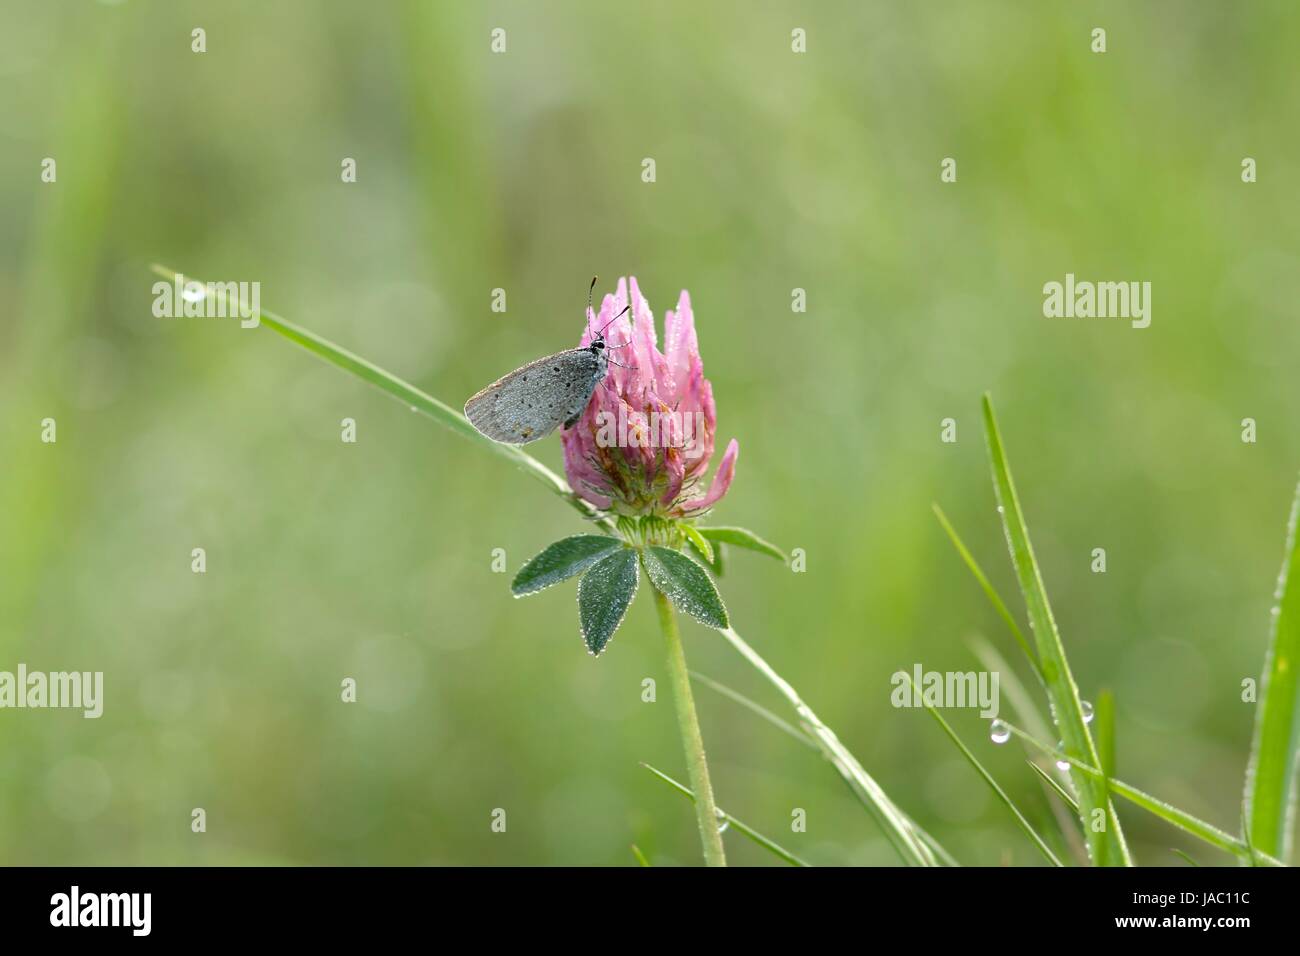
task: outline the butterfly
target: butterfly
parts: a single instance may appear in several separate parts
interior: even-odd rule
[[[588,346],[563,351],[533,361],[507,374],[470,397],[464,407],[466,416],[475,429],[494,441],[516,445],[529,443],[547,436],[559,426],[571,428],[586,408],[597,385],[604,380],[611,362],[607,352],[630,344],[609,345],[604,338],[605,329],[629,310],[629,306],[597,332]],[[588,297],[588,316],[591,312],[591,294],[597,279],[593,278]]]

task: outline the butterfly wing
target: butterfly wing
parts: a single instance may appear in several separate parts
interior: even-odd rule
[[[544,437],[561,425],[577,418],[585,408],[596,386],[606,373],[604,355],[598,356],[586,349],[572,349],[536,360],[508,374],[474,395],[466,402],[465,413],[472,425],[484,435],[496,441],[509,444],[526,444]]]

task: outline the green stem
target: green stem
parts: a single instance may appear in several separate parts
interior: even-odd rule
[[[726,862],[715,802],[679,630],[671,604],[663,593],[654,588],[655,601],[661,627],[667,644],[669,672],[672,680],[674,701],[687,764],[689,780],[695,796],[696,812],[706,866],[725,866]]]

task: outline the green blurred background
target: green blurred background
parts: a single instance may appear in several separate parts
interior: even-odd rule
[[[504,547],[511,568],[582,523],[523,474],[269,333],[218,320],[153,318],[150,261],[207,279],[261,281],[263,305],[354,349],[454,405],[508,368],[576,342],[588,277],[636,274],[658,317],[689,288],[724,440],[740,440],[738,478],[712,522],[744,525],[807,556],[806,574],[736,552],[721,585],[737,628],[805,697],[895,799],[966,864],[1037,864],[1040,858],[925,713],[890,707],[895,669],[971,670],[973,636],[1017,652],[929,510],[940,501],[1019,615],[979,430],[979,394],[993,392],[1044,574],[1083,695],[1116,691],[1119,776],[1228,829],[1236,829],[1254,708],[1240,700],[1241,679],[1259,675],[1300,450],[1295,405],[1299,6],[1294,3],[830,3],[4,2],[0,50],[0,669],[104,670],[105,714],[0,710],[0,860],[12,864],[632,864],[635,841],[657,865],[700,860],[690,806],[637,765],[644,760],[685,779],[660,639],[646,592],[602,658],[583,652],[571,586],[516,602],[490,554]],[[894,864],[890,847],[826,762],[733,703],[696,690],[720,805],[818,864]],[[1088,279],[1152,281],[1153,323],[1044,319],[1041,287],[1069,272]],[[995,748],[972,710],[948,716],[1035,822],[1052,828],[1044,792],[1014,745]],[[691,666],[787,715],[781,700],[713,632],[689,623],[684,636]],[[1138,862],[1174,864],[1173,846],[1224,863],[1138,811],[1119,806]],[[731,834],[733,864],[774,860]],[[342,677],[359,680],[359,703],[339,703]],[[42,418],[58,419],[58,444],[39,442]],[[1089,573],[1092,548],[1107,548],[1109,572]],[[341,418],[358,420],[358,443],[339,442]],[[1092,27],[1108,29],[1108,53],[1090,52]],[[939,442],[943,418],[958,420],[958,443]],[[941,184],[939,163],[956,157],[958,182]],[[207,833],[190,833],[191,808],[207,810]],[[1259,182],[1240,181],[1244,156],[1257,158]],[[40,182],[42,158],[57,159],[57,184]],[[190,572],[192,548],[207,549],[207,574]],[[643,678],[659,680],[658,703],[641,702]],[[340,182],[342,158],[357,159],[358,182]],[[1246,416],[1258,420],[1258,444],[1239,440]],[[790,833],[792,808],[807,810],[807,833]],[[807,53],[791,53],[791,29],[807,30]],[[807,313],[791,312],[791,289],[807,290]],[[206,29],[207,53],[191,53],[192,28]],[[490,311],[492,289],[507,290],[508,312]],[[489,829],[495,807],[508,810],[507,833]],[[507,53],[489,51],[495,27],[506,29]],[[558,468],[558,440],[533,447]],[[656,159],[657,182],[641,182],[644,157]]]

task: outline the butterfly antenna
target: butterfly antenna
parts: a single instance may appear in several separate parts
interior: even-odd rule
[[[606,360],[608,363],[624,369],[631,369],[631,367],[615,361],[611,359],[610,360],[607,355]]]
[[[630,305],[624,308],[619,314],[612,319],[601,329],[597,333],[597,338],[603,338],[603,334],[606,329],[630,310]]]
[[[592,316],[592,298],[594,287],[598,280],[598,276],[593,276],[588,294],[588,302],[586,316],[586,324],[589,332]]]

